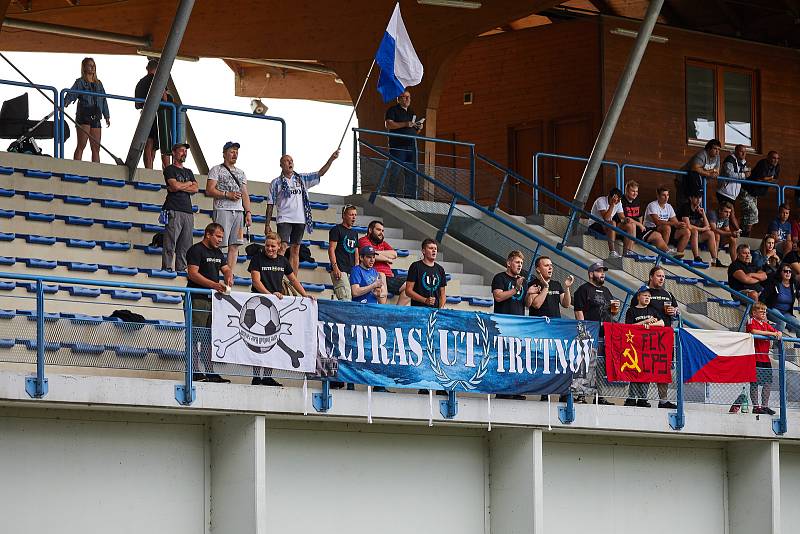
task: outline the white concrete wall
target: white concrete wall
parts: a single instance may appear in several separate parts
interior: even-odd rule
[[[755,440],[729,443],[726,450],[728,481],[729,534],[749,534],[753,533],[776,534],[780,532],[779,524],[780,496],[779,445],[777,441]]]
[[[800,530],[800,496],[800,447],[785,445],[780,447],[780,476],[781,498],[781,525],[783,534],[793,534]]]
[[[621,438],[612,440],[585,436],[573,439],[545,434],[543,451],[544,485],[544,532],[566,534],[591,532],[595,534],[705,534],[726,532],[725,499],[725,467],[723,449],[709,442],[638,440]]]
[[[544,518],[543,513],[542,448],[542,431],[537,429],[497,429],[489,436],[490,452],[490,477],[491,532],[507,534],[543,533]]]
[[[61,534],[84,534],[98,532],[113,532],[117,534],[195,534],[206,532],[208,501],[206,494],[207,462],[205,456],[204,426],[200,424],[180,424],[150,416],[149,421],[133,422],[127,414],[104,415],[85,412],[61,412],[60,418],[2,411],[0,418],[0,531],[9,534],[38,534],[42,532],[57,532]]]
[[[266,503],[269,531],[285,534],[304,534],[321,530],[334,533],[361,534],[402,534],[430,532],[468,534],[484,534],[486,518],[485,438],[462,431],[449,432],[435,428],[401,428],[375,425],[369,426],[291,426],[268,420],[266,434]]]

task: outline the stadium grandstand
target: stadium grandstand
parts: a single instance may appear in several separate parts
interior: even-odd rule
[[[543,533],[786,533],[799,527],[800,511],[790,503],[800,496],[800,322],[794,316],[800,295],[800,104],[792,98],[800,88],[800,2],[792,0],[531,0],[354,0],[346,2],[0,0],[0,51],[146,56],[148,77],[134,95],[107,94],[88,60],[74,86],[25,78],[26,64],[11,64],[20,77],[0,80],[0,135],[11,143],[0,155],[0,501],[4,532],[294,533],[323,528],[336,532]],[[353,105],[352,152],[336,149],[315,173],[309,168],[301,145],[286,137],[292,122],[269,114],[260,98],[309,100]],[[205,154],[216,154],[187,116],[213,112],[220,131],[232,120],[268,121],[282,174],[269,183],[244,178],[277,174],[277,169],[238,169],[239,142],[224,143],[224,164],[208,167]],[[223,60],[235,75],[235,95],[253,99],[252,113],[181,100],[170,72],[178,56]],[[125,147],[97,143],[111,110],[134,106],[142,110]],[[332,165],[352,169],[352,181],[336,195],[314,191]],[[29,117],[20,92],[49,103],[50,117]],[[331,496],[333,519],[318,517]],[[164,169],[152,169],[159,148]],[[188,150],[197,169],[183,167]]]

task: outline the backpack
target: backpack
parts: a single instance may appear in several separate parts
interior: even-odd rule
[[[163,248],[164,235],[163,232],[158,232],[153,235],[153,236],[149,246],[159,248]]]
[[[299,253],[299,262],[307,262],[316,263],[315,260],[311,254],[310,247],[301,243]],[[285,255],[286,258],[289,259],[290,253],[289,249],[287,248]]]
[[[256,243],[250,243],[245,249],[246,255],[251,258],[257,256],[264,249],[263,245]]]
[[[111,318],[112,317],[118,318],[125,322],[140,323],[146,323],[144,316],[130,311],[126,309],[119,309],[121,310],[116,310],[111,314]]]

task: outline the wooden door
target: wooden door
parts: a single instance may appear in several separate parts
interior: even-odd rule
[[[552,120],[552,144],[554,153],[588,158],[594,141],[593,121],[591,116],[578,116]],[[554,193],[568,201],[572,201],[587,162],[556,159],[552,161],[548,175],[542,176],[540,170],[540,183]],[[596,180],[590,198],[590,203],[596,197],[595,193],[603,190],[604,185],[601,172],[600,180]],[[556,202],[547,199],[547,203],[554,206],[559,212],[567,213],[567,209]],[[542,194],[539,202],[543,201]]]
[[[509,133],[509,156],[510,168],[532,183],[533,180],[533,158],[536,153],[544,150],[544,144],[543,125],[541,121],[535,121],[511,127]],[[504,210],[520,215],[528,215],[532,213],[533,199],[533,191],[531,187],[525,184],[509,178],[506,187],[504,197],[501,204]]]

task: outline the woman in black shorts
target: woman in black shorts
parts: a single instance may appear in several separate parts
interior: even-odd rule
[[[105,118],[106,126],[110,126],[110,114],[105,96],[67,93],[64,106],[70,105],[74,101],[78,101],[76,117],[77,129],[77,143],[74,155],[74,160],[81,160],[87,141],[89,139],[93,162],[100,162],[101,118]],[[81,77],[76,80],[70,89],[105,94],[103,85],[96,75],[96,65],[93,58],[87,57],[81,61]]]

